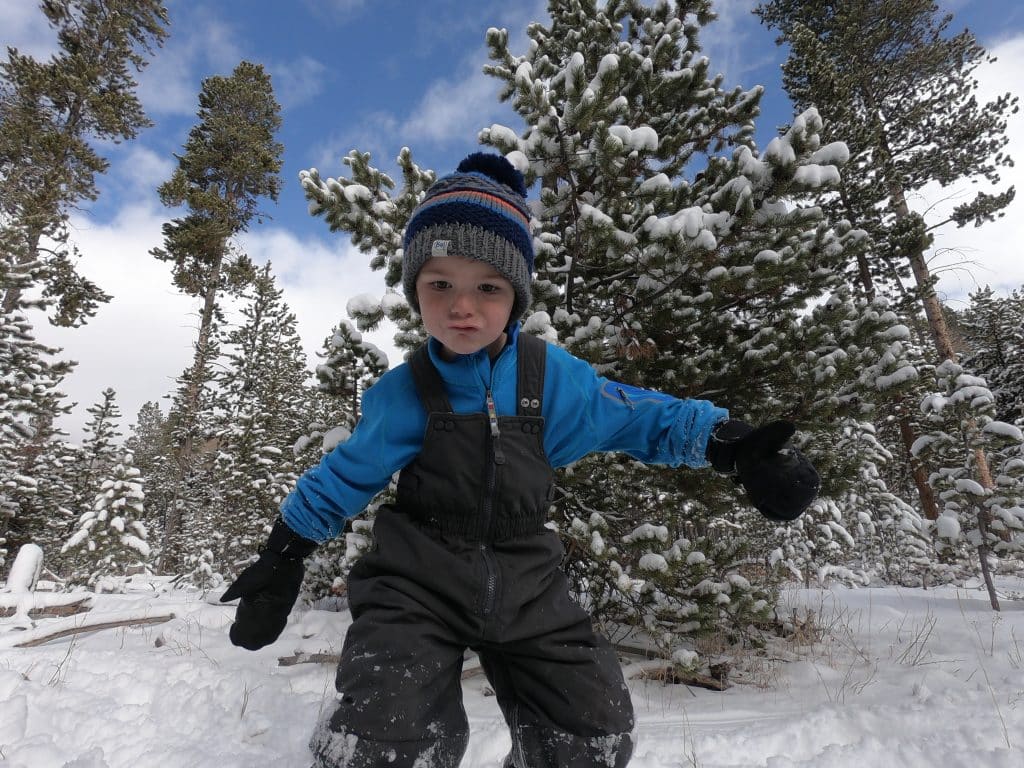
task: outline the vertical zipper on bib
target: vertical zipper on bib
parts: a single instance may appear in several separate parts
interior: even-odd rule
[[[486,391],[486,406],[489,425],[488,455],[486,462],[486,483],[481,524],[481,540],[480,549],[486,573],[484,588],[481,598],[481,615],[488,616],[493,610],[496,598],[497,584],[497,570],[490,544],[493,536],[493,518],[496,484],[497,466],[505,463],[505,457],[500,446],[500,430],[498,425],[496,409],[491,391],[489,387]]]
[[[496,411],[496,408],[491,391],[488,387],[486,391],[486,403],[487,413],[493,445],[493,462],[500,465],[505,463],[505,456],[501,448],[500,433]]]

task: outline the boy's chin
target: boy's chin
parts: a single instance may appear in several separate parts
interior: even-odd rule
[[[448,359],[453,359],[458,356],[467,355],[473,355],[483,350],[489,350],[492,354],[503,346],[502,341],[505,334],[503,333],[489,342],[484,344],[467,340],[454,340],[445,341],[439,339],[442,351],[442,356]],[[492,351],[492,347],[497,348]]]

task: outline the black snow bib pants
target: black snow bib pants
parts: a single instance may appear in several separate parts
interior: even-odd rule
[[[461,668],[466,647],[476,650],[512,734],[512,750],[505,764],[517,768],[624,768],[632,752],[633,709],[616,655],[605,639],[594,634],[588,614],[571,598],[560,564],[564,552],[557,534],[544,528],[554,474],[543,450],[543,405],[545,343],[522,333],[518,345],[517,416],[453,413],[438,374],[423,347],[410,361],[419,396],[429,414],[422,451],[399,475],[397,504],[379,510],[374,526],[375,547],[352,568],[347,589],[354,622],[347,633],[336,680],[340,701],[318,726],[311,743],[319,768],[368,768],[372,766],[457,768],[467,747],[469,731],[461,693]]]

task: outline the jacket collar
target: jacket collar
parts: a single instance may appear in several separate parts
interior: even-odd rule
[[[458,355],[453,361],[446,360],[441,354],[441,345],[435,338],[429,337],[427,342],[429,356],[444,382],[454,386],[487,388],[493,386],[494,372],[514,363],[516,357],[514,353],[517,343],[521,324],[516,320],[508,326],[506,344],[492,365],[486,351],[482,349],[470,355]],[[514,352],[509,352],[510,347]]]

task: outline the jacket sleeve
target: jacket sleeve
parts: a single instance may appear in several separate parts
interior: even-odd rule
[[[681,399],[662,393],[619,383],[597,375],[591,365],[560,348],[548,345],[548,374],[545,383],[545,448],[552,466],[558,467],[570,464],[593,452],[623,452],[645,463],[676,467],[682,464],[695,468],[707,466],[706,449],[712,427],[728,418],[728,411],[704,400]]]
[[[337,536],[343,528],[346,520],[359,514],[376,494],[386,487],[393,475],[411,461],[421,447],[425,418],[422,408],[402,408],[403,398],[415,395],[408,372],[400,367],[387,374],[363,394],[361,418],[348,440],[339,444],[314,467],[305,472],[281,505],[281,515],[287,525],[300,536],[321,543]]]

